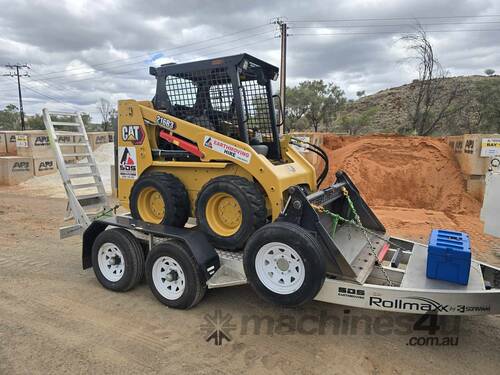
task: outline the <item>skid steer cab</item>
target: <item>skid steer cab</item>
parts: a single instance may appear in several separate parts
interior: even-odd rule
[[[189,217],[195,217],[199,228],[216,248],[231,250],[242,249],[252,233],[267,223],[275,220],[283,209],[290,186],[300,186],[310,193],[315,192],[326,175],[326,170],[317,178],[314,168],[291,146],[292,136],[280,137],[273,101],[271,82],[278,77],[278,68],[246,54],[180,64],[167,64],[149,70],[156,79],[156,93],[152,101],[123,100],[119,102],[116,157],[119,204],[130,209],[132,217],[150,223],[183,228]],[[324,151],[313,149],[318,153],[327,161]]]

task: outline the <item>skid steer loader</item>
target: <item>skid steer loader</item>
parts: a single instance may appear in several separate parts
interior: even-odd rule
[[[294,148],[292,136],[279,137],[279,127],[276,120],[271,84],[278,76],[278,68],[247,54],[180,64],[166,64],[156,68],[150,68],[150,74],[156,77],[156,93],[152,101],[123,100],[119,102],[117,162],[118,168],[118,196],[121,205],[129,208],[133,217],[151,223],[183,227],[190,217],[196,217],[198,226],[217,248],[232,250],[242,249],[251,234],[268,222],[274,221],[283,209],[291,186],[301,186],[307,194],[315,192],[326,176],[328,165],[326,154],[314,145],[307,146],[325,160],[325,168],[318,178],[313,166]]]
[[[280,139],[273,101],[271,82],[278,74],[277,68],[247,54],[181,64],[169,64],[149,70],[156,78],[156,94],[152,101],[123,100],[119,102],[117,163],[118,167],[118,196],[120,204],[130,209],[133,217],[152,223],[183,227],[189,217],[196,217],[199,228],[207,234],[215,246],[226,249],[242,249],[249,236],[266,222],[275,220],[283,208],[289,186],[300,185],[309,192],[314,192],[325,176],[326,171],[317,180],[315,170],[290,144],[290,136]]]
[[[112,291],[126,291],[137,285],[145,274],[152,292],[162,303],[174,308],[189,308],[199,303],[207,289],[249,284],[263,299],[287,306],[297,306],[313,299],[353,306],[401,312],[429,311],[432,307],[449,314],[465,310],[465,304],[473,304],[472,312],[496,312],[500,310],[498,282],[500,270],[478,262],[471,263],[469,284],[465,287],[451,287],[426,277],[427,250],[424,245],[388,236],[383,226],[362,198],[354,184],[344,172],[338,170],[334,184],[319,190],[328,170],[328,157],[319,147],[299,141],[290,135],[279,137],[270,82],[277,77],[278,69],[247,54],[209,60],[182,64],[172,64],[150,69],[157,81],[156,94],[152,101],[123,100],[119,102],[116,156],[118,195],[121,204],[130,208],[131,214],[94,219],[83,234],[83,269],[92,267],[100,283]],[[318,154],[325,161],[323,171],[317,176],[313,167],[293,147],[298,145]],[[197,226],[184,226],[189,217],[196,217]]]

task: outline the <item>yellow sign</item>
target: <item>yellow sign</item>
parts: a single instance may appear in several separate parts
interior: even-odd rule
[[[483,157],[500,156],[500,138],[482,138],[481,147],[481,152],[480,156]]]

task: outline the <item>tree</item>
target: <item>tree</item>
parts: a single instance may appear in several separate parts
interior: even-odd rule
[[[346,101],[344,93],[340,88],[332,83],[326,83],[322,80],[315,80],[313,81],[304,81],[299,83],[299,85],[293,88],[287,88],[287,102],[286,115],[289,126],[292,128],[300,121],[306,121],[308,126],[313,128],[316,133],[320,124],[333,121]]]
[[[365,96],[365,90],[360,90],[362,91],[358,91],[357,90],[356,95],[358,98],[359,99],[364,96]]]
[[[111,125],[111,119],[114,114],[116,111],[111,105],[111,103],[107,100],[103,98],[101,98],[97,104],[97,108],[102,118],[102,126],[104,131],[107,131],[109,126]]]
[[[20,130],[20,115],[19,117],[18,107],[13,104],[8,104],[5,109],[0,111],[0,128],[7,130]]]
[[[481,119],[480,128],[479,125],[477,131],[486,132],[500,133],[500,85],[496,82],[487,81],[478,83],[479,97],[478,96],[479,110],[481,114]]]
[[[486,75],[491,77],[492,76],[495,74],[495,70],[493,69],[485,69],[484,72]]]
[[[359,133],[363,129],[368,128],[374,116],[379,109],[376,107],[372,107],[360,114],[353,114],[345,115],[340,118],[339,124],[342,130],[347,132],[350,135],[355,135]]]
[[[88,113],[81,113],[81,117],[84,124],[84,125],[88,126],[91,122],[91,115]]]
[[[300,123],[308,109],[308,101],[304,98],[303,93],[304,90],[300,86],[293,87],[287,87],[286,92],[286,107],[285,114],[287,127],[293,129],[297,129]]]
[[[42,115],[38,114],[33,115],[35,116],[31,116],[27,117],[26,122],[26,127],[27,129],[31,129],[44,130],[45,128]]]
[[[402,37],[402,40],[407,43],[407,49],[415,53],[410,59],[415,60],[419,74],[419,79],[414,82],[411,100],[412,105],[409,114],[409,118],[412,129],[417,135],[428,135],[434,132],[449,117],[460,110],[460,106],[454,106],[455,102],[462,94],[463,87],[459,84],[451,81],[446,86],[446,73],[435,56],[432,46],[424,29],[418,24],[416,32]]]

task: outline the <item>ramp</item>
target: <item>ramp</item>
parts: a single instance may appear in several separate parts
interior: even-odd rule
[[[110,209],[105,190],[90,144],[80,113],[74,112],[56,112],[43,109],[43,119],[55,155],[58,168],[68,199],[67,213],[65,220],[74,220],[73,224],[60,228],[60,237],[65,238],[82,233],[91,223],[93,219],[110,211]],[[68,136],[73,137],[73,142],[60,143],[59,138]],[[67,158],[76,158],[76,163],[67,162]],[[73,152],[67,152],[68,146],[73,146]],[[66,146],[63,153],[61,146]]]

